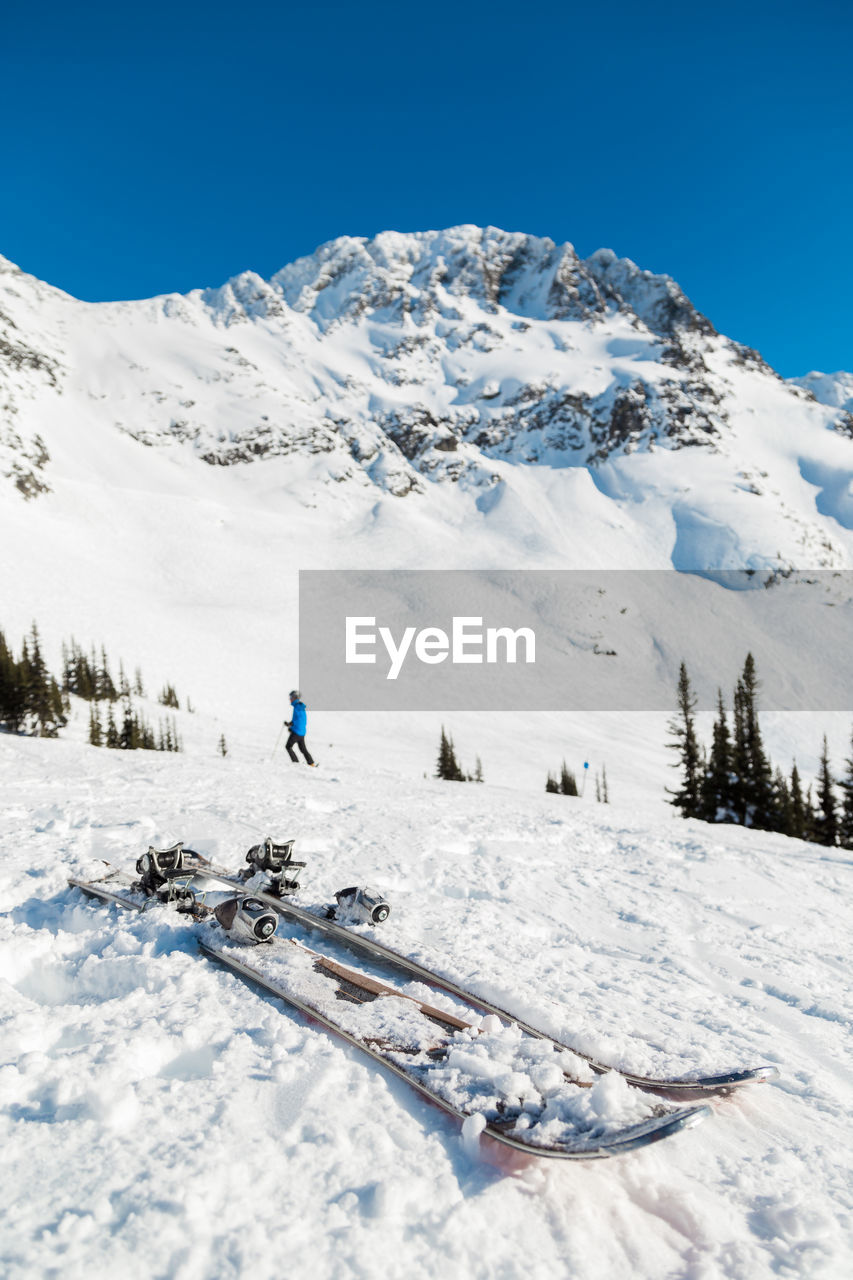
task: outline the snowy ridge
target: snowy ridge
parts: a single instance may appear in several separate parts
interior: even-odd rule
[[[816,396],[809,378],[786,384],[755,353],[717,334],[675,283],[602,249],[583,262],[570,246],[518,233],[464,226],[440,232],[382,234],[370,241],[343,236],[265,280],[248,271],[221,287],[131,303],[81,304],[0,260],[0,469],[25,497],[36,497],[68,480],[142,466],[170,489],[176,463],[221,468],[267,463],[250,484],[291,495],[345,487],[349,506],[367,512],[378,497],[418,495],[422,512],[444,524],[448,505],[435,491],[451,484],[457,521],[502,523],[508,507],[520,509],[553,554],[569,531],[579,565],[606,540],[608,564],[689,567],[844,567],[851,563],[853,423],[844,389]],[[678,548],[679,530],[689,521],[710,531],[705,545]],[[121,446],[122,439],[163,453],[158,465]],[[200,496],[219,487],[197,467],[190,482]],[[273,476],[268,465],[276,458],[289,464]]]
[[[802,377],[788,380],[791,384],[799,386],[812,394],[817,401],[825,405],[853,414],[853,373],[843,372],[828,374],[813,371]]]

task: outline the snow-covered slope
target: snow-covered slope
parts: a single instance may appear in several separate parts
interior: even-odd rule
[[[817,401],[834,409],[839,409],[848,413],[853,413],[853,373],[843,372],[828,374],[813,371],[802,377],[788,380],[791,384],[799,386],[812,393]]]
[[[407,522],[487,524],[492,546],[522,538],[537,562],[679,567],[845,566],[850,562],[853,420],[842,399],[814,395],[779,378],[755,353],[717,334],[669,277],[653,275],[603,249],[582,263],[568,244],[465,225],[442,232],[335,240],[265,281],[248,271],[222,287],[132,303],[82,304],[0,262],[0,346],[2,470],[28,497],[73,482],[112,482],[133,470],[158,492],[190,489],[202,501],[221,492],[212,473],[236,467],[229,490],[245,485],[267,505],[316,501],[331,488],[340,507],[365,515],[387,496],[408,497]]]
[[[36,618],[52,665],[70,634],[143,668],[149,690],[171,679],[198,710],[178,713],[186,757],[88,749],[83,704],[59,743],[1,738],[3,909],[3,1145],[16,1173],[2,1244],[8,1274],[239,1276],[473,1276],[683,1277],[847,1276],[850,1197],[843,1166],[849,1111],[844,915],[849,867],[843,856],[769,835],[682,823],[664,803],[666,715],[312,715],[308,738],[323,766],[317,773],[268,760],[296,674],[297,570],[310,567],[848,568],[853,550],[853,419],[822,386],[792,386],[698,315],[676,285],[601,251],[586,262],[546,240],[466,227],[439,233],[338,240],[266,281],[247,273],[219,289],[130,303],[83,304],[0,262],[0,624],[14,644]],[[378,879],[395,902],[388,939],[575,1038],[578,1045],[638,1068],[778,1060],[782,1084],[720,1104],[714,1125],[614,1166],[499,1177],[467,1155],[454,1128],[329,1039],[197,961],[179,921],[165,932],[80,903],[63,882],[105,856],[130,866],[145,844],[181,838],[228,861],[264,834],[299,837],[317,901],[346,883]],[[812,775],[824,728],[836,763],[848,749],[850,722],[844,713],[764,718],[772,757]],[[467,768],[482,755],[484,788],[428,781],[443,719]],[[593,766],[583,802],[543,795],[544,776],[562,760]],[[613,807],[594,804],[592,774],[606,763]],[[742,659],[736,633],[720,665]],[[222,730],[232,754],[215,755]]]
[[[261,764],[102,752],[85,746],[0,737],[5,805],[1,836],[2,1139],[7,1178],[0,1256],[8,1280],[58,1273],[70,1280],[178,1276],[188,1280],[297,1277],[521,1279],[658,1280],[665,1276],[766,1280],[779,1275],[840,1280],[851,1270],[849,940],[850,857],[776,836],[663,818],[644,808],[413,779],[347,762],[316,774]],[[104,857],[129,868],[146,845],[180,838],[230,864],[266,833],[299,839],[308,903],[368,876],[390,894],[395,908],[382,933],[388,941],[604,1058],[634,1069],[709,1068],[764,1061],[779,1064],[781,1081],[717,1102],[710,1122],[652,1149],[599,1166],[532,1168],[510,1177],[479,1161],[454,1124],[330,1036],[197,957],[187,923],[161,910],[133,918],[87,902],[64,884],[67,871],[86,874]]]
[[[247,273],[218,289],[128,303],[83,304],[2,262],[0,277],[0,536],[7,553],[0,569],[0,621],[14,642],[36,617],[55,663],[63,636],[106,645],[132,668],[141,662],[153,685],[171,677],[239,737],[239,717],[274,738],[271,683],[281,671],[282,693],[295,681],[297,570],[324,567],[840,568],[853,564],[853,418],[839,405],[822,405],[806,389],[784,383],[759,357],[716,333],[673,283],[602,250],[582,263],[570,247],[524,235],[462,226],[448,231],[334,241],[266,281]]]

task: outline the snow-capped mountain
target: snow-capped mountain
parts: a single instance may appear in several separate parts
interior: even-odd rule
[[[88,710],[78,698],[61,742],[0,734],[5,819],[1,839],[5,1148],[17,1182],[0,1248],[9,1275],[273,1275],[280,1262],[317,1277],[411,1275],[623,1276],[848,1275],[849,991],[843,984],[845,853],[738,826],[682,822],[664,796],[673,779],[664,712],[323,713],[309,687],[309,739],[322,768],[293,767],[274,745],[297,673],[297,569],[316,567],[836,568],[853,566],[853,427],[848,374],[783,381],[756,354],[718,334],[675,284],[601,250],[585,262],[547,240],[463,226],[445,232],[337,240],[265,281],[248,272],[219,288],[137,302],[84,304],[0,261],[0,626],[15,646],[35,617],[52,667],[69,636],[144,668],[147,689],[175,681],[185,755],[88,747]],[[130,871],[141,852],[180,840],[231,867],[264,835],[296,840],[308,867],[302,904],[319,907],[342,885],[375,881],[394,901],[386,941],[585,1051],[633,1070],[711,1070],[778,1062],[782,1084],[719,1103],[713,1126],[608,1168],[531,1169],[508,1179],[480,1167],[478,1145],[330,1037],[203,962],[189,918],[84,905],[65,877],[101,873],[104,860]],[[585,627],[589,662],[632,664],[642,641],[671,688],[695,617],[658,645],[666,624],[637,622],[611,593]],[[761,722],[773,762],[813,778],[824,730],[837,765],[849,753],[850,714],[771,715]],[[428,780],[445,721],[466,769],[482,756],[485,786]],[[743,636],[735,627],[715,659],[726,690],[743,663]],[[545,775],[565,760],[582,780],[579,798],[544,794]],[[700,577],[683,580],[722,609],[736,594]],[[505,1061],[493,1066],[522,1099],[527,1083]],[[595,643],[613,622],[621,627],[619,653]],[[848,665],[849,645],[826,662],[827,678]],[[605,765],[613,806],[596,803]],[[288,1212],[281,1213],[281,1168],[288,1170]]]
[[[0,540],[3,544],[0,624],[15,642],[37,618],[54,663],[62,638],[106,645],[154,682],[172,679],[246,742],[278,732],[269,683],[281,673],[283,697],[297,670],[297,570],[309,568],[753,568],[843,568],[853,565],[853,417],[839,404],[821,404],[813,389],[784,382],[754,353],[718,334],[675,284],[601,250],[583,263],[568,245],[494,230],[462,227],[443,232],[335,240],[266,281],[247,272],[218,289],[132,302],[82,303],[3,262],[0,279]],[[728,688],[744,659],[735,614],[715,679]],[[660,634],[643,632],[606,662],[660,652]],[[660,687],[673,687],[683,643],[671,635]],[[520,764],[495,721],[496,758],[514,778]],[[626,600],[614,600],[589,634],[624,624]],[[438,725],[427,719],[410,763],[421,770]],[[566,724],[556,712],[542,732],[559,754]],[[338,741],[364,732],[343,718],[333,732]],[[579,731],[589,750],[600,722],[588,717]],[[797,747],[800,759],[820,741],[811,730]],[[529,761],[529,782],[539,786],[540,762]]]
[[[194,464],[192,487],[200,495],[214,492],[203,474],[212,467],[257,468],[251,483],[280,496],[346,486],[350,503],[367,510],[386,498],[417,498],[421,516],[448,518],[436,488],[455,485],[454,520],[512,527],[538,563],[706,567],[841,567],[851,563],[853,440],[849,375],[785,382],[754,352],[720,335],[669,277],[644,271],[604,249],[582,262],[570,246],[522,234],[464,226],[441,232],[379,235],[371,241],[342,236],[265,280],[248,271],[218,288],[136,302],[81,303],[0,261],[0,470],[29,499],[72,480],[120,470],[142,466],[144,446],[162,455],[160,489],[175,460]],[[268,471],[274,458],[291,460],[292,466]]]

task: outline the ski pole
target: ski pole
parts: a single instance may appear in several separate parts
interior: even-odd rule
[[[270,758],[271,763],[279,746],[285,725],[282,723],[273,751]]]

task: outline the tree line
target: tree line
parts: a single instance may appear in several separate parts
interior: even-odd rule
[[[733,691],[731,719],[727,714],[722,692],[718,690],[716,718],[713,725],[710,751],[698,739],[695,718],[696,702],[685,663],[681,663],[677,691],[677,712],[667,725],[672,739],[667,745],[679,755],[674,767],[680,770],[679,786],[667,790],[671,803],[685,816],[712,822],[731,822],[797,837],[824,845],[853,848],[853,742],[844,777],[837,778],[832,774],[825,735],[814,796],[810,785],[805,791],[795,760],[789,774],[774,766],[764,747],[758,712],[759,683],[754,658],[750,652]]]
[[[86,653],[73,638],[62,646],[62,669],[60,678],[51,673],[43,656],[40,636],[35,621],[29,633],[23,640],[17,657],[0,629],[0,730],[16,734],[55,738],[68,721],[71,694],[90,702],[89,744],[117,749],[142,749],[181,752],[182,744],[173,716],[160,723],[157,733],[133,705],[132,696],[145,697],[142,673],[137,667],[132,683],[127,677],[123,663],[119,661],[117,678],[113,677],[105,647]],[[171,707],[179,706],[173,685],[167,684],[159,697],[161,704]],[[113,705],[120,701],[123,706],[117,718]],[[103,715],[98,703],[107,703],[106,711]]]

